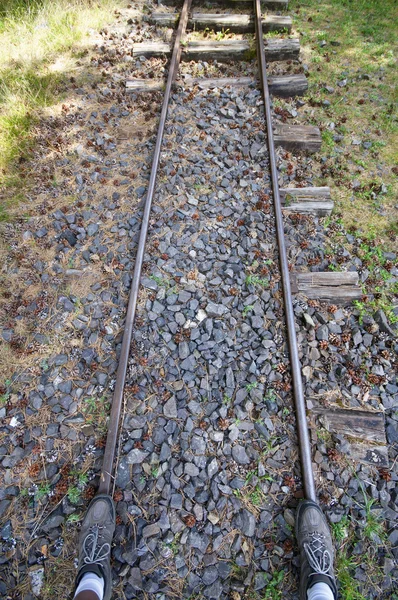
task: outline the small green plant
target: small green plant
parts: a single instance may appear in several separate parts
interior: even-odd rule
[[[282,595],[283,592],[281,588],[281,585],[283,581],[285,573],[282,569],[279,571],[275,571],[272,575],[271,579],[269,580],[265,589],[265,594],[263,600],[281,600],[283,596]]]
[[[284,202],[284,206],[287,207],[291,206],[293,201],[293,195],[286,192]]]
[[[344,515],[341,520],[337,523],[331,523],[331,529],[332,533],[335,540],[340,543],[345,540],[348,536],[349,519],[347,515]]]
[[[172,551],[173,556],[175,556],[178,554],[179,548],[178,541],[173,540],[170,544],[166,544],[165,546],[170,549],[171,553]]]
[[[157,467],[153,467],[151,471],[151,473],[152,477],[157,478],[159,473],[159,468]]]
[[[206,193],[210,191],[210,188],[206,185],[201,183],[197,183],[193,185],[194,189],[201,193]]]
[[[168,544],[166,544],[166,545],[172,552],[174,556],[177,554],[178,554],[180,547],[179,542],[181,534],[179,533],[177,533],[172,541]]]
[[[379,140],[377,140],[372,142],[372,150],[377,150],[385,147],[386,146],[386,142]]]
[[[79,473],[77,477],[78,481],[78,485],[83,487],[84,486],[87,484],[88,478],[87,474],[85,473]]]
[[[391,280],[391,274],[387,271],[385,269],[381,269],[379,273],[380,276],[384,282],[387,282],[390,278]]]
[[[375,514],[372,508],[375,502],[373,499],[368,498],[364,489],[363,485],[361,485],[365,500],[365,525],[363,531],[363,537],[373,541],[374,535],[381,539],[385,541],[387,537],[385,528],[379,516]]]
[[[258,507],[262,505],[264,500],[264,495],[260,487],[256,486],[254,490],[251,492],[250,496],[250,500],[252,504],[256,507]]]
[[[322,427],[318,427],[316,430],[317,438],[322,441],[326,443],[330,443],[332,439],[332,435],[331,434],[327,429]]]
[[[42,483],[38,488],[35,495],[38,500],[40,500],[49,495],[51,491],[51,487],[49,483]]]
[[[231,403],[232,399],[231,397],[226,394],[224,394],[223,399],[223,404],[229,405]]]
[[[333,272],[339,272],[341,270],[339,266],[332,263],[330,263],[328,267],[329,270]]]
[[[81,495],[81,491],[75,486],[70,486],[67,491],[67,496],[69,500],[72,504],[76,504],[79,502]]]
[[[40,361],[40,366],[45,373],[49,368],[48,362],[47,359],[42,359],[41,363]]]
[[[84,400],[85,404],[84,408],[82,409],[86,412],[90,413],[94,413],[96,410],[97,405],[96,401],[97,402],[95,397],[89,397]]]
[[[246,385],[246,390],[250,393],[253,389],[257,388],[257,382],[253,382]]]
[[[0,406],[4,406],[9,401],[10,395],[9,391],[6,391],[5,393],[0,396]]]
[[[82,409],[85,415],[86,422],[95,426],[98,432],[103,433],[106,429],[106,425],[107,417],[109,409],[109,404],[106,397],[104,395],[100,397],[89,397],[84,399],[83,407]]]
[[[258,285],[262,287],[267,288],[269,287],[269,280],[255,275],[250,274],[246,277],[245,281],[246,285]]]
[[[328,130],[324,130],[322,133],[322,140],[325,147],[330,151],[334,149],[335,144],[332,132]]]
[[[247,576],[247,571],[244,567],[237,565],[234,561],[231,566],[232,567],[231,572],[231,577],[240,581],[243,581]]]
[[[275,402],[277,398],[277,396],[275,390],[272,388],[271,388],[267,390],[264,396],[264,401]]]
[[[216,40],[219,41],[223,40],[227,36],[230,31],[231,30],[227,29],[222,28],[222,30],[217,32],[216,35]]]
[[[76,513],[73,513],[67,517],[67,523],[72,524],[78,523],[81,520],[82,516]]]
[[[366,162],[362,159],[355,158],[353,159],[354,163],[363,168],[365,168],[367,166]]]
[[[253,469],[246,474],[245,478],[246,484],[249,484],[252,478],[256,476],[257,474],[257,470],[255,469]]]
[[[166,286],[166,282],[165,281],[162,277],[158,276],[152,274],[152,275],[149,276],[149,280],[150,279],[154,281],[160,286]]]
[[[278,440],[277,436],[272,436],[267,440],[265,442],[264,447],[261,453],[262,457],[266,457],[270,452],[276,449]]]
[[[242,311],[242,315],[245,317],[246,317],[248,313],[252,310],[253,310],[254,306],[255,305],[246,305]]]
[[[354,301],[353,302],[353,306],[358,310],[359,314],[358,318],[360,325],[361,323],[362,326],[364,317],[367,313],[366,305],[363,302],[356,300]]]

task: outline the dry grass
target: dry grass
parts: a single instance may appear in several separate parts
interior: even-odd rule
[[[32,128],[36,122],[38,111],[52,104],[58,94],[57,87],[64,76],[73,66],[80,49],[91,32],[97,29],[111,19],[115,4],[110,0],[85,1],[81,0],[36,0],[26,3],[21,0],[5,0],[0,9],[0,133],[0,183],[12,183],[18,175],[15,169],[15,162],[23,153],[28,151],[32,138]],[[2,217],[6,218],[6,207],[3,206]]]
[[[76,569],[74,563],[78,537],[76,527],[68,530],[67,534],[64,538],[65,542],[61,555],[57,558],[49,556],[48,560],[46,561],[45,580],[41,595],[42,600],[53,600],[54,596],[65,598],[71,597],[70,596],[76,575]]]

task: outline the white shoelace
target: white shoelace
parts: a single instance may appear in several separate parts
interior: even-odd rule
[[[310,566],[314,570],[310,575],[315,575],[319,574],[328,576],[332,565],[332,561],[330,553],[325,547],[324,540],[324,536],[315,532],[309,534],[312,538],[310,543],[304,543],[304,547]]]
[[[100,563],[109,555],[110,551],[110,543],[105,543],[100,546],[98,544],[100,533],[100,526],[94,526],[87,535],[83,543],[83,548],[85,555],[83,562],[86,564]]]

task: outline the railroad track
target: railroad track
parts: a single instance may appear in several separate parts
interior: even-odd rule
[[[133,432],[148,427],[152,432],[157,422],[127,413],[123,401],[126,381],[137,389],[139,370],[135,363],[138,354],[137,347],[150,359],[143,358],[155,366],[159,357],[139,335],[137,340],[133,334],[139,295],[144,276],[144,287],[149,291],[149,318],[167,328],[167,318],[162,318],[166,293],[157,282],[156,276],[151,280],[143,274],[152,205],[161,161],[164,134],[167,130],[169,106],[173,91],[178,95],[182,89],[187,104],[197,95],[205,98],[216,90],[235,90],[231,98],[239,97],[247,89],[262,89],[268,150],[260,159],[260,147],[249,156],[254,166],[258,160],[262,167],[268,167],[270,176],[265,178],[266,188],[272,190],[275,225],[269,226],[274,231],[276,242],[269,244],[273,259],[265,259],[265,253],[258,252],[256,264],[261,268],[261,260],[281,265],[278,298],[281,303],[283,291],[285,322],[299,448],[303,497],[318,502],[294,310],[298,298],[344,305],[362,296],[357,273],[350,271],[345,273],[321,272],[291,272],[286,247],[283,213],[316,217],[329,215],[333,207],[330,188],[279,188],[278,157],[275,149],[282,148],[286,151],[313,153],[321,149],[320,131],[311,125],[286,125],[273,118],[271,94],[280,97],[298,96],[306,92],[308,85],[303,73],[267,77],[267,62],[297,60],[300,50],[299,40],[290,36],[263,38],[265,32],[291,32],[292,18],[280,14],[261,15],[260,0],[254,2],[254,13],[191,11],[191,0],[185,0],[180,11],[152,12],[147,21],[158,28],[177,28],[174,43],[145,42],[132,45],[132,58],[171,56],[167,81],[135,78],[126,81],[126,93],[165,92],[144,211],[121,350],[99,489],[100,493],[111,493],[133,464],[133,494],[144,493],[146,482],[142,481],[142,465],[149,458],[152,445],[139,442],[131,449],[131,444],[124,445],[124,450],[130,448],[129,452],[123,456],[123,444]],[[247,416],[240,403],[249,394],[243,393],[231,370],[221,363],[206,373],[196,359],[206,357],[206,353],[191,354],[189,343],[196,340],[200,324],[223,318],[238,291],[231,292],[229,298],[210,291],[208,302],[195,302],[195,307],[201,306],[195,320],[188,319],[178,301],[184,303],[194,297],[196,275],[185,278],[182,271],[173,279],[186,287],[170,303],[180,316],[181,334],[174,331],[176,341],[168,346],[177,348],[181,365],[174,363],[182,378],[171,377],[162,394],[165,400],[160,418],[168,435],[155,435],[155,444],[162,446],[159,462],[152,455],[152,466],[147,465],[143,472],[161,480],[161,485],[155,487],[164,499],[160,502],[186,514],[182,520],[176,516],[176,532],[185,521],[190,529],[181,536],[189,541],[191,550],[207,551],[209,545],[202,506],[194,501],[202,495],[205,498],[203,478],[211,478],[219,471],[217,456],[220,454],[220,442],[224,439],[223,430],[229,429],[232,443],[239,441],[242,433],[237,426],[231,426],[228,417],[233,417],[233,406],[244,420]],[[384,467],[388,464],[383,414],[374,411],[341,409],[323,404],[322,407],[313,407],[311,419],[320,418],[330,432],[343,432],[357,440],[351,450],[355,459]],[[256,56],[259,74],[258,79],[251,77],[195,77],[185,74],[183,79],[178,79],[180,61],[215,60],[218,62],[248,60]],[[270,444],[270,431],[261,424],[261,417],[255,427],[242,428],[249,433],[252,430],[258,434],[253,455],[238,443],[228,448],[237,467],[245,471],[246,465],[253,465],[265,440]],[[193,373],[197,367],[202,376],[201,405],[195,399],[194,393],[187,411],[191,413],[189,431],[179,432],[183,440],[179,443],[177,421],[187,409],[180,409],[180,400],[184,406],[187,395],[182,389],[192,389]],[[204,200],[188,194],[188,210],[180,209],[187,222],[214,220],[214,213],[220,212],[219,223],[224,220],[222,205],[206,214],[206,208],[199,203]],[[162,520],[167,522],[169,516],[152,508],[155,521],[142,529],[143,543],[157,547],[152,537],[162,533]],[[224,32],[241,34],[240,39],[186,40],[186,30]],[[261,298],[255,292],[258,285],[265,285],[267,278],[251,273],[246,277],[246,285],[256,306]],[[253,536],[253,513],[244,508],[234,520],[238,529],[249,529],[249,536]],[[216,510],[224,492],[224,501],[233,492],[239,497],[242,484],[233,491],[223,479],[213,503]],[[204,433],[211,422],[213,410],[218,417],[219,433],[207,439]],[[163,460],[173,460],[177,478],[175,481],[162,477],[166,471]],[[180,143],[184,149],[178,155],[182,163],[190,160],[190,142],[180,139]],[[261,322],[256,316],[251,320],[256,335],[250,339],[256,344],[261,338],[265,321],[255,327],[253,323]],[[210,2],[225,7],[249,9],[252,2]],[[213,126],[197,123],[202,133],[193,139],[211,139]],[[219,371],[227,378],[224,384],[220,381],[220,387],[228,391],[211,396]],[[250,398],[245,409],[263,416],[258,396],[253,402]],[[265,2],[266,9],[280,10],[288,7],[284,0]],[[268,194],[262,191],[262,184],[253,189],[258,189],[263,205],[258,208],[268,213]],[[222,587],[208,586],[210,597],[223,597]],[[159,343],[163,337],[153,328],[148,335],[152,342]],[[178,492],[182,488],[178,478],[187,478],[188,497]],[[265,499],[267,486],[260,487],[261,510],[268,506]],[[267,467],[262,466],[254,476],[257,482],[262,483]],[[161,207],[166,190],[163,180],[157,198]],[[230,209],[227,217],[242,216],[237,222],[246,226],[246,214],[233,215]],[[244,389],[249,392],[257,387],[257,381],[249,380]],[[241,35],[255,33],[256,46]],[[220,111],[221,118],[235,117],[236,112]],[[189,456],[183,468],[177,465],[181,455]],[[267,392],[266,378],[260,376],[262,393]],[[163,244],[165,269],[169,258],[165,241]],[[143,414],[151,408],[139,402],[136,405]],[[304,316],[308,327],[316,327],[309,314]],[[163,167],[175,152],[164,152]],[[283,465],[294,481],[293,465]],[[215,528],[220,519],[213,514],[213,519],[208,517]],[[164,172],[174,179],[178,168]],[[144,568],[151,570],[153,560],[144,561]],[[218,124],[209,112],[209,120],[216,130]],[[310,378],[311,366],[303,370],[307,379]],[[282,465],[277,460],[269,459],[276,469]],[[285,377],[285,390],[290,390],[289,376]],[[168,380],[167,366],[159,371]],[[242,586],[235,583],[235,591],[244,593]],[[249,553],[244,554],[243,564],[247,567]],[[246,301],[243,312],[254,307]],[[164,341],[170,342],[172,335],[163,336]],[[188,590],[195,588],[196,581],[188,585]],[[183,179],[184,169],[180,169],[180,180]],[[163,4],[175,7],[171,0]],[[223,398],[230,407],[222,407]],[[289,481],[289,475],[285,472],[284,481]],[[256,108],[262,104],[257,96]],[[217,197],[224,202],[225,193]],[[281,373],[285,373],[286,365],[281,366]],[[207,326],[207,339],[212,339]],[[201,289],[205,278],[198,282]],[[159,214],[161,226],[166,226]],[[137,590],[141,584],[133,582]],[[195,233],[193,240],[201,239]],[[169,140],[166,148],[173,147]],[[256,313],[264,314],[260,307]],[[202,244],[192,246],[202,249]],[[120,421],[124,416],[120,433]],[[255,368],[253,374],[261,371]],[[160,240],[163,234],[158,231]]]
[[[83,470],[86,500],[97,491],[115,496],[118,517],[112,559],[119,581],[115,594],[127,597],[187,598],[198,593],[208,598],[246,598],[250,592],[261,597],[267,584],[275,587],[283,573],[283,599],[297,598],[297,563],[292,530],[299,498],[318,499],[332,523],[339,521],[352,496],[359,505],[359,486],[389,465],[384,418],[377,395],[361,385],[360,368],[364,363],[377,387],[383,380],[381,364],[388,370],[390,345],[378,336],[373,321],[360,328],[349,307],[362,297],[361,276],[351,261],[349,271],[329,271],[323,220],[333,209],[332,190],[311,185],[311,156],[321,148],[320,130],[293,117],[288,125],[277,99],[301,97],[309,86],[300,62],[300,45],[284,0],[263,2],[264,15],[251,0],[209,1],[204,9],[196,3],[166,1],[144,19],[138,43],[121,34],[131,75],[124,80],[116,73],[83,96],[88,105],[96,88],[88,149],[79,148],[78,192],[91,211],[80,211],[81,199],[71,216],[57,210],[55,243],[78,269],[69,269],[68,278],[90,276],[90,300],[70,326],[78,332],[69,353],[79,366],[66,367],[68,350],[43,368],[29,407],[30,427],[24,449],[14,448],[2,463],[9,469],[40,446],[41,458],[29,466],[29,477],[45,480],[52,495],[43,507],[34,489],[32,506],[21,495],[20,516],[28,507],[31,538],[26,543],[33,569],[41,570],[48,554],[59,558],[64,525],[83,503],[75,462]],[[80,233],[107,181],[116,180],[111,206],[101,203],[99,226],[87,225],[95,232],[118,211],[120,195],[138,202],[126,210],[143,211],[140,235],[136,215],[125,223],[123,214],[112,220],[113,241]],[[114,390],[105,452],[89,413],[104,420],[101,402]],[[117,331],[130,269],[129,255],[137,249],[122,343]],[[93,60],[114,66],[121,58],[105,46],[115,33],[110,30]],[[141,134],[162,104],[156,143]],[[130,156],[129,136],[142,136],[142,157]],[[369,346],[376,340],[381,363],[369,366]],[[54,412],[41,430],[40,408]],[[61,298],[68,310],[80,312],[74,299]],[[131,183],[130,157],[134,172],[143,164],[142,174]],[[100,263],[104,261],[98,280],[90,265]],[[11,415],[22,429],[19,406]],[[98,182],[97,199],[85,193]],[[302,171],[301,179],[291,175],[297,163]],[[15,495],[14,480],[7,474],[11,495]],[[127,144],[111,154],[119,139]],[[153,152],[152,170],[144,163]],[[112,156],[122,172],[112,171]],[[16,545],[12,539],[6,551],[12,554]],[[113,106],[112,93],[124,108]],[[13,574],[8,589],[18,585]],[[76,547],[62,551],[71,557]],[[143,122],[134,129],[134,118]],[[60,469],[53,463],[60,456]]]

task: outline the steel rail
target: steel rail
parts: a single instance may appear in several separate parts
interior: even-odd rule
[[[301,373],[301,366],[298,353],[298,347],[292,298],[289,269],[285,245],[283,217],[280,199],[274,140],[272,126],[271,106],[266,69],[260,0],[254,0],[255,24],[259,67],[262,87],[269,153],[271,175],[277,235],[286,318],[287,333],[291,367],[297,427],[304,493],[307,499],[317,502],[316,492],[311,459],[311,448],[308,430],[305,401]]]
[[[110,494],[112,475],[118,438],[119,424],[123,400],[123,395],[131,343],[133,327],[140,284],[141,273],[151,210],[155,187],[165,126],[172,86],[177,73],[181,55],[181,39],[186,30],[192,0],[185,0],[180,16],[165,90],[151,170],[139,239],[132,282],[130,292],[122,343],[115,384],[103,462],[98,490],[98,494]]]

